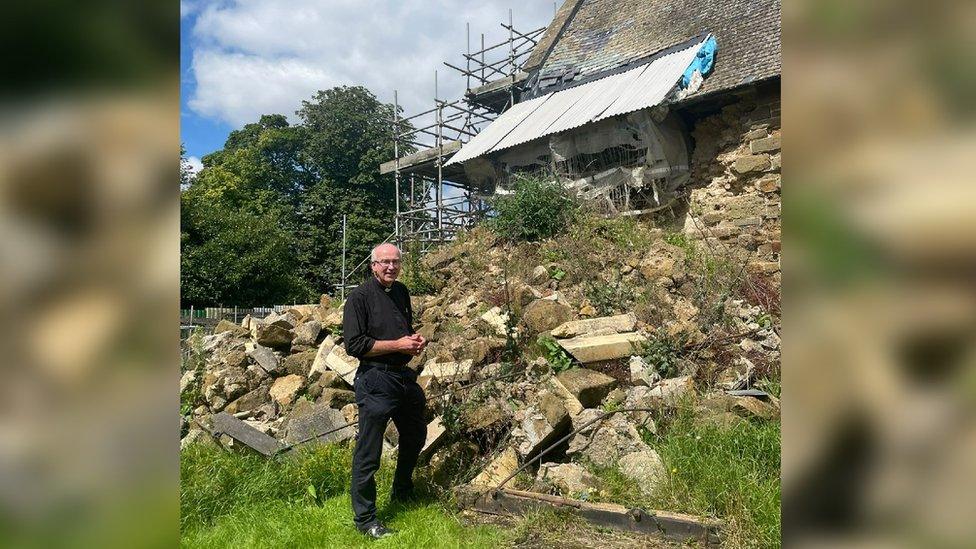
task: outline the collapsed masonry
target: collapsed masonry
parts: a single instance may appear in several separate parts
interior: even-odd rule
[[[753,386],[763,366],[778,361],[779,341],[775,328],[764,323],[762,309],[736,298],[725,302],[725,321],[737,336],[724,343],[721,357],[708,347],[662,379],[655,363],[642,360],[638,348],[661,329],[690,342],[702,342],[709,328],[688,295],[692,278],[685,250],[660,240],[628,257],[607,249],[608,258],[596,258],[606,272],[591,272],[594,277],[619,272],[626,283],[654,290],[663,318],[652,326],[631,311],[601,317],[585,295],[586,280],[575,270],[556,280],[552,265],[504,266],[510,257],[528,257],[529,244],[515,249],[483,230],[461,243],[445,247],[424,259],[438,280],[438,294],[412,297],[418,330],[432,342],[410,365],[422,369],[419,381],[429,397],[429,432],[422,456],[422,473],[443,487],[460,486],[460,498],[481,511],[501,513],[543,505],[567,506],[603,517],[604,524],[660,528],[676,537],[712,538],[717,527],[713,522],[662,514],[636,521],[630,509],[600,503],[592,510],[578,500],[598,498],[605,487],[583,464],[590,463],[616,468],[649,494],[667,480],[667,465],[641,433],[656,431],[655,417],[687,399],[694,399],[700,420],[727,425],[755,417],[777,418],[780,403]],[[263,319],[247,318],[239,325],[225,321],[198,342],[199,367],[184,373],[180,390],[192,411],[184,419],[183,445],[216,439],[225,446],[277,457],[297,445],[348,441],[355,436],[357,410],[351,384],[359,363],[344,352],[341,335],[342,307],[325,296],[319,304],[298,306]],[[510,334],[530,341],[539,335],[550,335],[578,366],[561,372],[545,358],[526,363],[503,360]],[[484,498],[518,469],[527,466],[524,475],[504,485],[497,498]],[[386,453],[396,452],[397,434],[392,424],[386,434]],[[499,288],[505,288],[514,317],[497,304]],[[604,409],[640,409],[603,418]],[[715,384],[704,382],[703,371],[716,371]]]

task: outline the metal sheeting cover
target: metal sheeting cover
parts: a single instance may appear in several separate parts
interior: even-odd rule
[[[482,155],[489,152],[517,126],[550,98],[554,94],[550,94],[517,104],[493,121],[466,144],[454,155],[446,165],[456,164]]]
[[[538,138],[568,130],[593,122],[654,106],[663,100],[695,57],[704,40],[686,48],[670,53],[642,66],[575,87],[553,93],[515,105],[467,143],[446,165],[456,164],[495,151],[507,149]]]

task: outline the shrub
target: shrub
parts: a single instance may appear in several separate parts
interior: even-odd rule
[[[519,176],[515,181],[513,194],[496,197],[492,204],[496,214],[492,222],[494,230],[507,239],[515,241],[536,241],[552,237],[565,231],[576,216],[577,208],[576,201],[556,182],[547,180],[537,176]]]

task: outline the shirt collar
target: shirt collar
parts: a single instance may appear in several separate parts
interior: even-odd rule
[[[389,287],[384,286],[378,279],[375,275],[370,278],[372,278],[372,282],[375,288],[384,292],[389,293],[392,289],[395,282]]]

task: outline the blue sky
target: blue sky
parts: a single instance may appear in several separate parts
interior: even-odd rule
[[[486,0],[481,2],[448,0],[247,0],[222,1],[181,0],[181,136],[191,162],[197,165],[201,157],[221,148],[229,132],[257,119],[261,114],[282,113],[295,122],[294,111],[317,90],[340,85],[366,85],[380,100],[392,103],[394,88],[408,116],[433,106],[435,68],[438,72],[440,99],[458,99],[464,90],[464,77],[441,64],[443,60],[462,67],[466,40],[465,23],[470,21],[472,50],[478,47],[483,32],[489,45],[506,39],[509,33],[499,25],[506,21],[511,7],[516,29],[526,31],[548,25],[555,11],[552,0]]]

